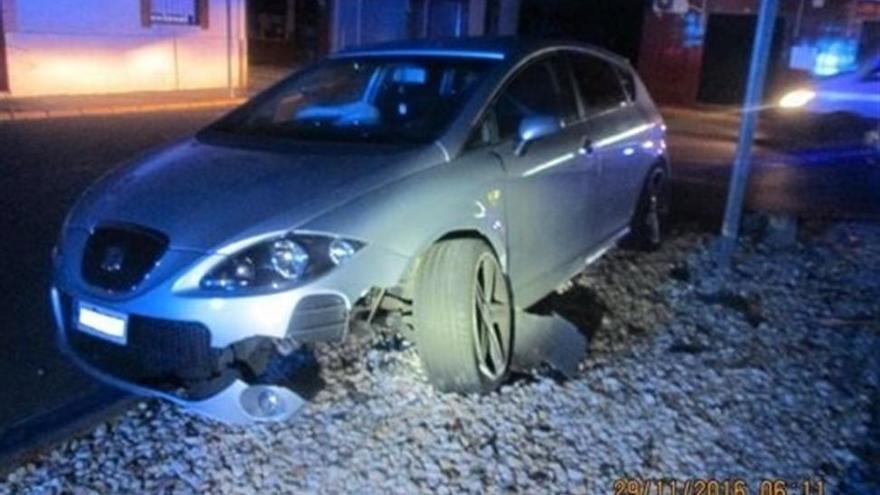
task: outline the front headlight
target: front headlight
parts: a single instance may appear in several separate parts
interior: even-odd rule
[[[793,109],[803,107],[816,97],[816,92],[809,89],[797,89],[787,93],[780,99],[779,104],[780,108]]]
[[[212,270],[202,279],[200,284],[203,289],[229,292],[274,291],[284,290],[321,275],[351,258],[364,244],[357,241],[318,235],[289,234],[257,243],[231,256]]]

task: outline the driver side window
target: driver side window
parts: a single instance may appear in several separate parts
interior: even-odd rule
[[[497,122],[498,138],[501,142],[515,138],[521,121],[526,116],[550,116],[559,118],[560,114],[556,76],[549,62],[543,61],[529,66],[515,77],[502,92],[495,104],[494,111]]]
[[[482,147],[516,139],[522,119],[529,116],[546,116],[570,122],[577,118],[577,109],[574,93],[566,72],[557,74],[556,70],[559,59],[555,57],[530,64],[509,81],[479,123],[473,130],[466,145],[466,149],[477,149]],[[567,104],[563,110],[561,102],[565,100]],[[568,91],[560,89],[565,87]]]

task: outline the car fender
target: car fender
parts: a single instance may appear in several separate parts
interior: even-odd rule
[[[487,151],[471,153],[466,157],[439,164],[358,197],[303,225],[302,230],[330,233],[363,241],[367,246],[364,250],[367,256],[371,245],[400,254],[401,263],[393,270],[384,269],[382,273],[376,273],[373,285],[383,287],[395,285],[402,279],[415,260],[433,244],[444,238],[461,235],[481,237],[489,243],[498,256],[503,268],[507,268],[506,223],[503,197],[506,176],[500,160],[496,155]]]

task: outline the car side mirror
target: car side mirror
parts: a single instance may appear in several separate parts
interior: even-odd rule
[[[517,156],[522,156],[526,151],[530,143],[551,135],[561,130],[561,125],[558,118],[552,116],[542,115],[525,116],[520,123],[518,131],[518,139],[514,151]]]

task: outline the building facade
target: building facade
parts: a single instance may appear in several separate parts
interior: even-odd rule
[[[666,1],[665,5],[678,4],[674,12],[653,8],[644,19],[638,68],[653,95],[660,103],[685,105],[702,104],[738,104],[742,102],[757,19],[758,0],[683,0],[679,2]],[[781,0],[771,51],[769,77],[765,93],[771,99],[798,81],[811,76],[826,76],[850,69],[880,48],[880,0]]]
[[[520,9],[520,0],[336,0],[333,9],[330,49],[335,51],[347,47],[401,39],[412,39],[516,34]]]
[[[249,63],[288,70],[345,47],[402,39],[514,34],[567,38],[597,44],[632,59],[659,103],[689,105],[700,103],[737,104],[742,101],[759,0],[0,0],[0,93],[21,96],[240,87],[247,84]],[[775,29],[768,95],[807,75],[828,75],[857,63],[859,58],[880,48],[880,0],[780,0],[780,16]]]
[[[246,41],[244,25],[244,0],[0,0],[0,90],[15,96],[104,93],[201,89],[205,88],[240,87],[246,80]]]
[[[246,86],[250,64],[293,68],[325,54],[350,46],[398,39],[516,33],[521,0],[0,0],[0,93],[15,96],[28,96],[182,90]]]

